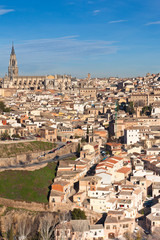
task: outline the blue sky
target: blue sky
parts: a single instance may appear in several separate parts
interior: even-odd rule
[[[113,76],[126,77],[142,75],[146,74],[147,72],[156,73],[160,72],[160,0],[57,0],[31,0],[1,0],[0,5],[0,76],[4,76],[7,71],[9,61],[9,57],[12,41],[14,42],[20,74],[25,75],[65,74],[71,74],[78,77],[85,77],[89,71],[94,76],[106,77]]]

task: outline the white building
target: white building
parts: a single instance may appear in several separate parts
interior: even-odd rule
[[[152,116],[159,115],[160,115],[160,107],[156,106],[154,106],[153,108],[152,106],[152,110],[151,114]]]
[[[104,239],[104,229],[102,224],[98,224],[94,225],[90,225],[90,230],[89,234],[88,239]]]
[[[111,210],[115,210],[116,209],[116,205],[117,199],[115,198],[102,197],[100,198],[90,198],[90,209],[96,212],[101,213],[105,213]]]
[[[129,145],[134,144],[140,141],[139,132],[139,128],[128,128],[124,130],[124,140],[125,144]]]

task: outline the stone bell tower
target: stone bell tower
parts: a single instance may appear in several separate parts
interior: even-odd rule
[[[14,77],[12,76],[18,76],[18,69],[16,56],[14,48],[14,46],[12,43],[12,49],[11,51],[9,64],[8,71],[8,76],[10,80]]]

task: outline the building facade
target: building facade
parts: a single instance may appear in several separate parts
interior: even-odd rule
[[[18,89],[27,90],[46,89],[54,89],[58,91],[63,91],[70,90],[74,88],[77,80],[72,78],[71,76],[63,75],[64,76],[59,75],[51,76],[53,75],[45,76],[21,76],[19,75],[19,71],[15,50],[13,44],[12,46],[8,70],[8,75],[6,74],[4,78],[2,80],[1,85],[0,87],[6,89]]]

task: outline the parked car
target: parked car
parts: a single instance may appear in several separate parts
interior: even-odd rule
[[[150,232],[146,230],[143,232],[147,235],[151,234],[150,233]]]
[[[49,151],[48,154],[54,153],[56,150],[56,149]]]
[[[134,233],[137,233],[139,229],[137,226],[134,230]]]
[[[144,202],[144,207],[151,207],[153,203],[152,200],[149,200]]]
[[[152,195],[151,197],[147,197],[146,199],[149,200],[153,200],[153,199]]]
[[[59,148],[59,149],[64,147],[66,145],[61,145]]]

